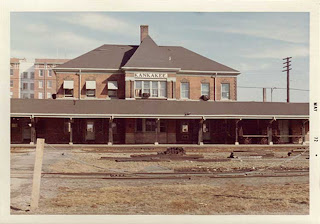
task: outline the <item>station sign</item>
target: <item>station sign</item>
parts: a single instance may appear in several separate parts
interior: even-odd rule
[[[150,73],[144,72],[142,73],[134,73],[134,77],[137,78],[143,78],[158,79],[167,78],[168,76],[168,74],[166,73]]]

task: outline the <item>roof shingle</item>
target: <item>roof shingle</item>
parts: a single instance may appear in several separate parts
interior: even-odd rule
[[[236,74],[240,72],[236,70],[200,55],[183,47],[175,46],[159,46],[154,42],[150,36],[147,36],[140,45],[103,45],[89,52],[56,67],[59,69],[65,68],[70,69],[88,68],[95,69],[112,69],[119,70],[123,67],[164,68],[178,68],[182,70],[218,72],[230,72]]]

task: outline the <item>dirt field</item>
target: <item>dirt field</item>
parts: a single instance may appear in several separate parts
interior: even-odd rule
[[[34,212],[29,211],[35,149],[29,149],[11,150],[11,214],[151,214],[168,215],[191,214],[204,215],[231,214],[309,214],[309,179],[308,175],[274,177],[259,177],[243,176],[241,172],[272,172],[277,171],[308,170],[309,166],[309,160],[302,156],[294,158],[287,156],[288,148],[282,149],[273,148],[274,158],[240,158],[222,162],[177,161],[145,162],[116,162],[112,160],[101,160],[100,157],[128,157],[132,154],[157,154],[155,149],[142,150],[136,149],[131,151],[127,150],[120,151],[97,149],[59,149],[45,148],[39,208]],[[207,175],[193,175],[189,177],[161,179],[139,178],[135,179],[125,178],[102,178],[101,175],[108,173],[131,175],[138,172],[155,174],[164,173],[170,177],[178,172],[190,171],[197,172],[219,173],[230,172],[240,172],[240,177],[213,178]],[[206,158],[227,158],[230,154],[230,149],[211,150],[207,148],[188,149],[187,154],[201,153]],[[102,174],[97,176],[90,176],[62,175],[68,173],[76,174],[81,172]],[[59,173],[59,175],[51,175],[45,173]]]

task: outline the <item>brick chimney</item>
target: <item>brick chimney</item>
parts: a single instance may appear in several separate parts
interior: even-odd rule
[[[148,25],[140,25],[140,42],[142,42],[144,38],[148,35]]]

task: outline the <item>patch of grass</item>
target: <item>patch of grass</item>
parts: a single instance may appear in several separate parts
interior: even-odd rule
[[[200,215],[221,214],[308,214],[309,205],[309,200],[308,196],[309,192],[309,185],[305,184],[279,185],[271,184],[260,186],[249,186],[231,184],[226,187],[218,187],[206,185],[199,185],[192,184],[188,185],[169,185],[147,186],[140,187],[132,186],[126,186],[85,189],[80,188],[74,189],[60,189],[58,196],[50,201],[50,207],[71,208],[81,212],[94,214],[97,209],[101,209],[107,212],[104,214],[161,214],[165,215],[192,214]]]

